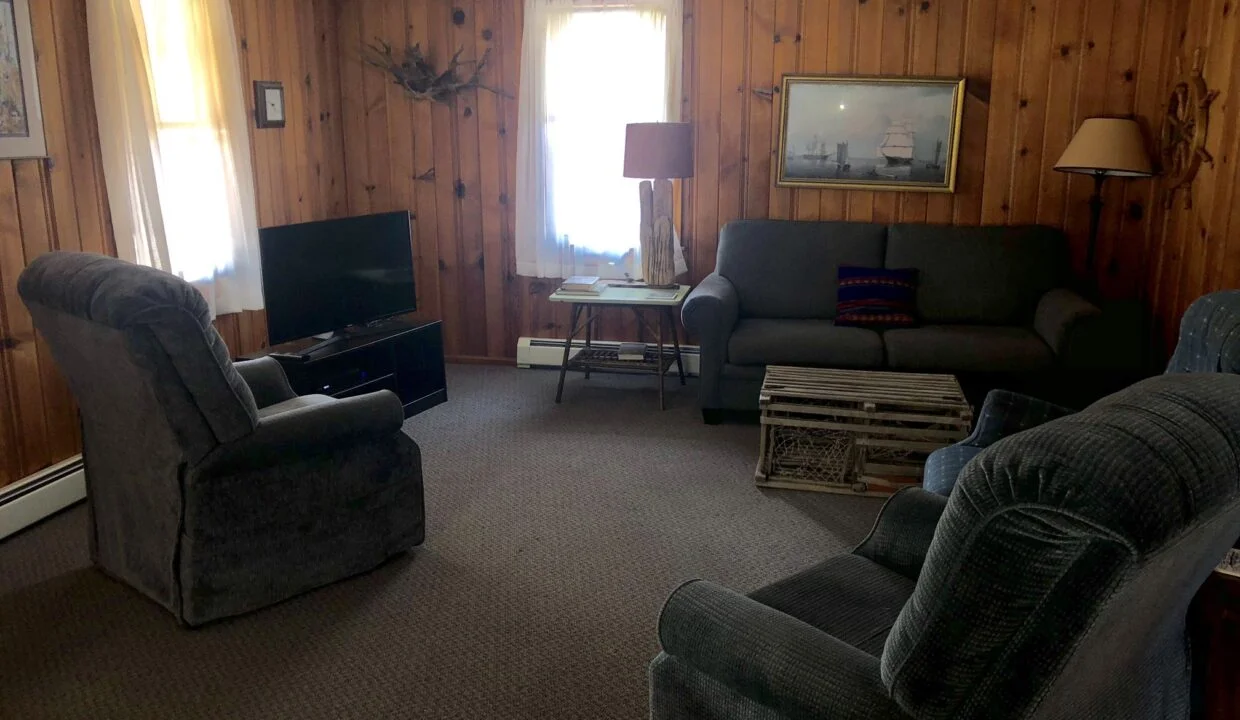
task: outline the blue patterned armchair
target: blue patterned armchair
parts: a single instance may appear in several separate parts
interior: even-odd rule
[[[965,465],[983,450],[1004,437],[1029,429],[1073,412],[1067,408],[1034,398],[1003,390],[995,390],[987,395],[972,434],[961,442],[931,453],[926,464],[922,486],[927,490],[942,495],[950,494]],[[1240,374],[1240,290],[1228,290],[1205,295],[1191,305],[1182,319],[1176,349],[1165,373],[1218,372]]]

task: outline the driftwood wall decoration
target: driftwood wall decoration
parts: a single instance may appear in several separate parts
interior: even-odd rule
[[[377,38],[374,43],[366,45],[363,54],[363,61],[388,73],[396,84],[402,87],[413,100],[446,103],[462,92],[472,89],[486,90],[501,95],[505,93],[482,83],[482,76],[490,54],[489,48],[477,61],[461,61],[462,47],[451,58],[446,69],[439,71],[418,44],[406,47],[399,60],[391,44]]]

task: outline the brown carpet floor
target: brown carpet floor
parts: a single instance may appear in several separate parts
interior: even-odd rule
[[[668,411],[658,412],[651,379],[614,376],[570,379],[563,406],[554,405],[555,372],[454,365],[449,372],[449,402],[410,420],[405,428],[423,447],[428,525],[426,544],[370,573],[248,615],[195,630],[181,629],[167,612],[88,566],[85,512],[80,504],[0,544],[0,718],[388,718],[637,719],[646,716],[646,666],[657,650],[655,623],[663,599],[680,581],[701,576],[747,591],[849,548],[866,534],[882,502],[873,499],[756,489],[752,483],[758,436],[757,426],[704,426],[695,408],[693,386],[671,392]]]

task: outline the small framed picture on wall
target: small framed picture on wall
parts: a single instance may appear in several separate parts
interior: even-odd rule
[[[282,83],[277,81],[255,81],[255,110],[257,127],[261,129],[274,128],[282,128],[286,126],[284,99],[284,91]]]

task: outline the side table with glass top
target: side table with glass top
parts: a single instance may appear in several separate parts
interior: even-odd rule
[[[681,385],[686,384],[677,328],[677,312],[691,289],[688,284],[666,289],[620,285],[607,287],[599,295],[586,295],[557,291],[550,296],[550,302],[571,303],[570,331],[566,339],[556,398],[557,403],[561,403],[566,374],[569,370],[582,371],[588,379],[591,372],[607,372],[653,374],[659,378],[659,404],[661,410],[665,408],[664,379],[672,364],[676,365]],[[620,360],[616,348],[593,346],[593,325],[608,307],[625,308],[634,313],[641,328],[656,338],[655,347],[650,349],[649,342],[643,360]],[[584,332],[584,347],[574,355],[572,351],[573,340]],[[665,347],[665,337],[670,330],[671,348]],[[646,314],[653,315],[653,328]]]

